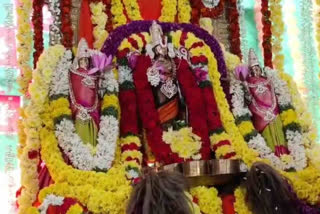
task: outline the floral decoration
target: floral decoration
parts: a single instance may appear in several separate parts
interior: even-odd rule
[[[47,214],[48,207],[51,205],[52,206],[59,206],[63,204],[64,197],[58,196],[52,195],[54,194],[50,194],[48,195],[47,195],[45,199],[43,201],[39,208],[40,212],[40,214]]]
[[[218,190],[213,187],[207,188],[209,187],[199,186],[200,187],[191,188],[190,193],[197,202],[201,211],[201,213],[206,214],[216,213],[217,214],[221,214],[223,213],[222,208],[222,203],[221,199],[218,195]]]
[[[178,20],[179,23],[190,23],[191,17],[191,13],[192,9],[189,0],[177,0],[178,2]]]
[[[284,56],[282,53],[282,43],[283,39],[282,36],[284,33],[284,24],[282,14],[281,4],[281,0],[276,0],[278,1],[271,1],[269,2],[270,6],[270,13],[271,11],[270,21],[272,22],[271,29],[272,35],[273,33],[272,40],[272,44],[273,62],[273,66],[278,70],[282,72],[283,72],[284,66]]]
[[[83,209],[82,206],[81,206],[77,203],[73,205],[68,209],[66,214],[81,214],[83,213]]]
[[[106,9],[106,5],[105,5],[101,2],[96,2],[98,3],[92,2],[90,4],[91,16],[91,20],[94,25],[93,34],[95,40],[93,44],[94,48],[100,50],[105,40],[108,36],[108,32],[105,29],[106,23],[107,25],[108,17],[106,13],[105,14]]]
[[[121,0],[111,0],[111,6],[112,20],[113,27],[116,28],[127,23],[127,20],[125,15],[124,14],[124,8],[122,4]]]
[[[176,153],[182,158],[186,159],[190,159],[191,158],[196,160],[201,158],[201,156],[199,153],[201,146],[201,138],[193,133],[192,132],[192,128],[186,127],[176,130],[170,129],[166,132],[164,132],[162,137],[164,142],[170,145],[172,152]]]
[[[276,168],[284,170],[294,168],[297,170],[302,170],[306,165],[306,157],[302,139],[301,128],[297,121],[297,116],[291,103],[291,97],[284,81],[280,80],[276,72],[266,67],[265,71],[268,77],[275,89],[275,93],[279,104],[281,121],[284,127],[283,131],[284,131],[291,157],[285,156],[281,158],[277,157],[267,145],[263,137],[255,129],[251,121],[251,112],[245,104],[243,87],[242,83],[238,80],[233,79],[231,85],[231,93],[233,93],[232,100],[232,110],[239,128],[240,132],[248,143],[248,146],[258,151],[261,157],[269,159]]]
[[[17,8],[17,19],[18,25],[17,33],[16,37],[18,41],[17,47],[18,57],[18,66],[22,74],[19,76],[17,81],[20,87],[20,91],[25,97],[27,94],[28,86],[32,78],[32,69],[29,63],[32,51],[32,32],[30,20],[30,16],[32,9],[32,1],[26,0],[20,0],[20,4]]]
[[[33,61],[34,69],[36,66],[36,64],[39,58],[39,57],[43,51],[44,48],[43,43],[43,16],[42,11],[44,4],[44,0],[37,0],[33,1],[33,8],[32,23],[34,27],[34,36],[33,38],[34,42],[34,46]]]
[[[118,101],[117,97],[118,89],[118,82],[114,79],[114,75],[112,71],[105,72],[101,88],[106,88],[102,100],[101,111],[102,115],[100,119],[99,129],[97,142],[96,151],[92,152],[90,147],[83,143],[80,137],[75,131],[75,127],[73,122],[71,119],[71,111],[68,97],[69,95],[68,81],[69,75],[69,70],[71,66],[71,53],[66,52],[65,57],[61,59],[57,67],[56,71],[52,79],[52,91],[50,91],[51,97],[50,105],[53,119],[55,122],[55,133],[58,139],[59,145],[70,160],[73,166],[79,169],[86,170],[99,170],[104,171],[109,170],[115,157],[115,153],[119,131],[118,129],[119,125],[118,119],[119,115]],[[63,87],[57,87],[57,85],[63,85]]]
[[[248,207],[246,203],[246,191],[243,187],[239,187],[235,190],[234,194],[235,196],[235,200],[234,207],[235,211],[239,214],[250,214],[252,213],[250,209]]]
[[[192,18],[191,23],[197,24],[199,23],[199,19],[201,16],[204,17],[216,18],[223,14],[225,1],[223,0],[217,1],[217,3],[214,7],[210,8],[206,7],[203,3],[203,0],[193,0],[192,2],[191,0],[192,14]]]
[[[19,209],[19,213],[26,213],[27,209],[32,206],[32,204],[35,200],[39,189],[38,172],[38,166],[40,159],[39,148],[40,150],[40,137],[39,133],[42,126],[42,117],[44,117],[45,108],[47,107],[46,100],[49,82],[47,79],[51,75],[55,68],[55,66],[64,52],[63,46],[57,45],[49,48],[45,53],[40,56],[37,68],[33,74],[34,81],[30,85],[30,95],[31,101],[24,109],[25,119],[23,123],[26,138],[25,145],[23,145],[20,156],[20,165],[22,177],[21,179],[22,191],[18,199]]]
[[[67,49],[71,49],[73,45],[72,43],[73,39],[73,33],[71,21],[71,9],[72,5],[71,0],[62,0],[61,3],[61,24],[62,42],[63,46],[67,48]]]
[[[50,42],[50,44],[51,46],[62,43],[61,42],[61,18],[60,13],[61,15],[60,1],[58,0],[49,0],[48,3],[49,11],[50,11],[53,18],[53,21],[49,28]]]
[[[262,43],[264,55],[264,62],[265,66],[272,68],[273,64],[272,63],[272,42],[271,44],[272,36],[271,26],[269,5],[269,0],[261,0],[261,8],[263,29],[263,39]]]
[[[229,22],[229,32],[230,49],[231,52],[239,57],[241,57],[241,52],[240,45],[241,47],[240,40],[240,34],[239,15],[237,3],[237,0],[228,0],[227,14],[227,18]]]

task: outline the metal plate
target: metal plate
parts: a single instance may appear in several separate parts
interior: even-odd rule
[[[200,160],[198,161],[193,161],[181,163],[172,164],[168,165],[162,167],[163,170],[174,171],[182,173],[188,180],[191,186],[196,186],[203,185],[207,186],[220,185],[226,184],[230,182],[235,178],[242,175],[246,172],[241,166],[241,161],[237,160]]]

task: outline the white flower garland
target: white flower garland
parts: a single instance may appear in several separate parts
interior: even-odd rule
[[[55,206],[61,206],[63,204],[64,198],[64,197],[53,195],[54,194],[50,194],[48,195],[47,195],[43,202],[40,206],[39,208],[40,214],[46,214],[47,212],[47,210],[50,205]]]
[[[277,157],[271,149],[267,145],[264,139],[260,133],[250,139],[248,143],[249,148],[256,150],[259,154],[261,158],[265,158],[271,161],[272,165],[279,169],[284,170],[292,168],[299,170],[305,168],[306,164],[306,156],[305,149],[303,145],[302,134],[297,131],[293,131],[288,129],[285,134],[288,145],[288,149],[290,152],[290,156],[294,159],[291,163],[282,161],[281,158]],[[230,92],[232,95],[231,104],[232,102],[232,109],[233,115],[237,118],[244,116],[250,116],[252,115],[249,109],[245,103],[245,94],[243,88],[242,81],[232,78],[230,86]],[[275,71],[270,69],[271,68],[266,67],[265,70],[267,76],[271,81],[275,89],[275,93],[280,106],[287,106],[291,104],[291,98],[288,87],[284,81],[280,79]]]
[[[53,18],[53,22],[50,26],[49,28],[50,28],[49,34],[50,36],[50,45],[52,46],[57,44],[61,44],[62,35],[61,34],[61,19],[60,14],[61,16],[60,1],[58,0],[49,0],[48,3],[49,7],[49,11],[50,11]]]
[[[73,166],[82,170],[91,170],[95,169],[100,170],[106,170],[110,169],[115,156],[116,145],[119,134],[119,123],[118,119],[110,115],[104,115],[100,117],[100,129],[98,133],[98,142],[95,155],[91,155],[91,149],[89,145],[84,144],[79,136],[76,132],[73,121],[65,118],[58,123],[55,128],[55,133],[61,148],[71,161]],[[69,77],[68,73],[71,65],[69,53],[65,53],[64,57],[61,60],[58,65],[50,87],[50,96],[59,95],[69,96]],[[118,93],[119,87],[112,71],[104,73],[100,83],[100,92],[104,94],[106,90],[113,93]]]

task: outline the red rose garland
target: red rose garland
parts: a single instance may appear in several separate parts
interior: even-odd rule
[[[138,121],[137,110],[137,106],[135,89],[133,83],[129,81],[124,82],[120,83],[119,98],[121,113],[120,126],[121,148],[122,156],[125,156],[125,152],[136,152],[136,154],[141,154],[140,149],[141,143],[138,137],[139,133]],[[140,160],[136,157],[134,157],[130,156],[126,156],[125,161],[127,165],[127,171],[134,170],[139,173],[142,162],[142,160]],[[127,48],[118,52],[117,57],[119,67],[122,66],[128,67],[129,65],[127,55],[129,53],[129,49]],[[137,142],[131,142],[130,138],[131,139],[137,139]],[[126,175],[131,179],[131,178],[135,179],[135,177],[131,177],[130,175]],[[132,162],[136,162],[136,164],[132,164]],[[131,138],[135,136],[137,138]]]
[[[156,160],[162,163],[167,164],[174,163],[183,162],[183,159],[178,157],[177,153],[172,153],[169,145],[162,141],[162,130],[159,119],[158,113],[156,109],[154,98],[152,93],[152,89],[147,79],[146,71],[151,65],[151,59],[147,56],[138,56],[137,65],[133,73],[133,77],[137,95],[137,101],[139,114],[142,122],[142,126],[146,131],[147,138],[148,144],[156,158]]]
[[[237,56],[241,57],[240,40],[240,34],[239,17],[239,13],[237,9],[237,0],[228,0],[227,14],[227,18],[229,22],[229,29],[230,33],[229,35],[230,45],[231,45],[230,49],[232,53],[237,55]]]
[[[217,6],[213,8],[208,8],[203,4],[202,0],[192,0],[190,1],[192,9],[191,14],[191,23],[196,24],[197,24],[199,23],[199,19],[201,16],[204,17],[216,18],[220,16],[223,13],[224,9],[224,1],[226,0],[220,0]]]
[[[66,48],[70,48],[71,49],[73,45],[72,43],[73,39],[73,32],[71,24],[71,9],[72,3],[71,5],[71,0],[61,0],[61,20],[62,24],[61,25],[62,39],[62,43]]]
[[[111,0],[103,0],[104,5],[106,5],[106,9],[105,11],[106,13],[108,18],[105,29],[108,31],[106,32],[111,32],[113,29],[112,20],[111,5]]]
[[[271,13],[268,6],[268,0],[262,0],[261,9],[262,16],[263,32],[263,40],[262,44],[264,52],[264,62],[265,66],[268,66],[272,68],[272,49],[271,38],[272,40],[271,24],[270,17]]]
[[[204,103],[204,99],[201,90],[198,86],[195,78],[193,74],[187,61],[185,60],[176,60],[177,70],[177,79],[181,87],[182,92],[184,96],[188,109],[190,126],[192,127],[192,132],[202,138],[202,146],[200,152],[202,156],[201,159],[206,160],[210,159],[210,151],[211,153],[210,144],[209,133],[207,123],[206,109]]]
[[[36,64],[39,58],[42,53],[44,48],[43,43],[43,16],[42,9],[44,4],[44,0],[34,0],[33,3],[33,9],[32,22],[34,29],[34,45],[33,62],[34,68],[36,68]]]

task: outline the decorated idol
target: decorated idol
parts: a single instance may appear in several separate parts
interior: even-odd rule
[[[93,147],[96,146],[97,140],[97,136],[99,128],[99,123],[100,111],[99,107],[100,103],[98,95],[98,76],[89,73],[90,69],[91,59],[91,54],[86,42],[83,38],[79,43],[76,56],[71,70],[70,71],[70,96],[72,111],[73,118],[75,122],[76,131],[84,143],[92,145]]]
[[[304,168],[306,164],[305,152],[302,143],[302,137],[300,127],[288,122],[283,116],[281,118],[280,114],[286,111],[294,112],[287,86],[277,75],[276,71],[266,67],[262,69],[259,63],[256,55],[252,49],[249,50],[248,66],[240,66],[236,68],[235,77],[231,83],[231,92],[233,93],[232,102],[234,115],[244,124],[248,124],[246,129],[250,128],[251,120],[253,125],[251,133],[246,133],[245,137],[248,141],[249,147],[253,148],[260,152],[260,156],[270,159],[275,166],[284,169],[294,169],[298,170]],[[244,125],[239,125],[240,129],[245,129]]]

